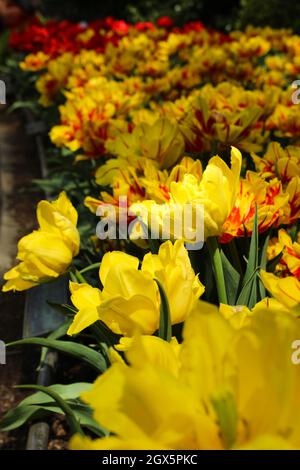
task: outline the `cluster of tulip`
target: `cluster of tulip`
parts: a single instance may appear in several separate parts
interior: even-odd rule
[[[38,229],[19,241],[18,265],[5,274],[4,291],[22,291],[67,275],[70,279],[70,305],[61,307],[67,312],[65,334],[74,337],[67,342],[49,339],[47,344],[80,358],[102,373],[94,384],[86,384],[80,396],[59,396],[49,387],[50,400],[57,400],[69,420],[73,434],[70,444],[71,449],[300,449],[300,354],[294,352],[300,340],[300,113],[292,99],[293,89],[291,85],[300,74],[300,37],[287,30],[249,28],[226,35],[206,29],[198,21],[177,29],[165,17],[156,25],[149,23],[130,25],[110,19],[88,25],[72,25],[71,46],[54,51],[41,45],[22,58],[21,70],[35,74],[36,86],[45,115],[58,111],[59,121],[51,124],[50,137],[53,146],[76,183],[72,190],[72,202],[64,191],[53,202],[41,201],[37,209]],[[142,226],[150,226],[149,213],[162,235],[164,215],[188,204],[194,215],[198,206],[203,207],[203,249],[187,251],[184,239],[178,239],[171,229],[168,239],[98,240],[93,231],[94,213],[110,204],[116,209],[118,226],[121,197],[126,197],[132,217]],[[79,414],[78,399],[89,418]],[[18,43],[16,35],[11,44]]]

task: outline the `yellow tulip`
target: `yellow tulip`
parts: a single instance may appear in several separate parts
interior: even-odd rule
[[[114,139],[107,142],[106,147],[107,151],[114,155],[131,163],[136,159],[145,158],[149,159],[155,162],[158,167],[163,169],[173,166],[183,155],[185,146],[183,137],[176,122],[166,118],[159,118],[151,124],[144,122],[137,125],[131,133],[117,132]]]
[[[191,205],[194,214],[197,207],[202,206],[204,211],[204,241],[209,237],[217,236],[222,233],[224,223],[232,210],[239,187],[239,182],[242,158],[240,152],[236,148],[232,148],[231,155],[231,170],[222,159],[218,156],[211,158],[200,179],[192,174],[186,174],[181,181],[174,181],[170,183],[170,199],[168,203],[164,204],[157,204],[153,201],[145,201],[140,204],[138,203],[132,205],[130,209],[132,213],[140,214],[143,219],[143,206],[147,208],[147,219],[142,221],[150,226],[148,218],[148,214],[151,213],[151,217],[160,217],[161,220],[158,225],[162,225],[164,213],[169,213],[171,219],[175,217],[178,207],[184,207],[184,205]],[[185,227],[185,230],[190,229],[192,234],[196,229],[192,224],[191,227]],[[191,238],[187,241],[192,242]]]
[[[246,90],[241,86],[236,86],[229,82],[224,82],[215,86],[208,84],[197,91],[187,111],[187,117],[182,121],[181,129],[186,138],[188,145],[188,149],[199,152],[212,150],[216,145],[228,147],[233,146],[248,152],[253,151],[260,151],[267,135],[263,135],[261,131],[262,124],[261,118],[268,110],[270,98],[267,94],[257,90],[252,91]]]
[[[279,177],[282,183],[286,184],[295,176],[300,176],[300,171],[299,167],[300,161],[300,151],[299,147],[293,146],[287,146],[286,148],[282,148],[278,142],[271,142],[268,147],[263,157],[260,157],[254,154],[252,156],[257,171],[265,178],[272,178]]]
[[[198,298],[204,293],[204,288],[195,274],[191,266],[188,254],[181,241],[176,241],[174,245],[169,241],[161,245],[158,255],[146,254],[139,270],[139,259],[122,252],[111,252],[104,255],[101,265],[99,276],[103,287],[102,291],[85,284],[78,285],[71,283],[72,301],[78,311],[68,332],[71,336],[78,333],[97,320],[103,321],[113,332],[127,336],[133,336],[137,330],[146,335],[152,335],[159,327],[160,309],[160,299],[158,287],[154,279],[159,279],[166,293],[170,307],[171,323],[175,324],[183,322],[189,314]]]
[[[41,94],[39,101],[44,107],[48,107],[52,104],[60,90],[64,87],[66,83],[71,70],[73,58],[74,57],[72,53],[67,52],[52,60],[49,60],[47,64],[47,70],[44,74],[40,76],[36,83],[36,90]]]
[[[145,255],[141,268],[143,272],[148,272],[154,278],[160,281],[164,289],[168,299],[171,313],[172,322],[176,324],[184,321],[187,316],[187,312],[191,311],[195,303],[201,296],[204,292],[204,287],[195,274],[190,262],[188,253],[182,241],[176,241],[173,245],[169,240],[161,245],[158,255],[154,255],[150,253]]]
[[[180,367],[179,356],[181,346],[175,337],[171,339],[170,343],[163,340],[155,336],[143,335],[141,336],[136,336],[132,338],[126,337],[121,338],[119,344],[115,346],[115,349],[111,348],[110,353],[111,362],[124,362],[116,351],[126,353],[126,357],[133,362],[142,369],[145,363],[150,363],[154,365],[158,365],[171,371],[176,376],[178,376]]]
[[[300,416],[299,397],[300,375],[299,370],[292,362],[292,343],[300,337],[300,324],[296,317],[288,313],[261,308],[254,314],[250,324],[236,330],[218,313],[218,308],[200,301],[186,321],[184,329],[184,340],[176,360],[179,368],[175,367],[171,344],[155,340],[155,354],[150,353],[151,345],[141,338],[135,340],[126,352],[127,365],[118,361],[96,381],[92,389],[82,395],[82,399],[94,409],[94,419],[111,432],[111,436],[95,440],[77,435],[71,439],[71,449],[124,449],[166,449],[173,450],[192,449],[300,449]],[[284,371],[284,377],[279,374]]]
[[[50,56],[41,51],[38,52],[34,54],[30,54],[25,57],[24,61],[20,63],[20,68],[25,71],[38,71],[44,68],[45,68],[50,60]]]
[[[252,312],[255,313],[262,309],[264,310],[269,309],[273,312],[276,311],[280,313],[284,312],[287,313],[290,311],[288,307],[285,306],[274,298],[270,298],[266,297],[259,302],[253,307]]]
[[[246,326],[250,325],[254,314],[261,310],[265,310],[268,309],[273,312],[273,311],[284,312],[288,313],[289,312],[288,308],[273,298],[268,298],[266,297],[255,305],[251,310],[246,307],[241,305],[235,306],[220,304],[219,311],[224,318],[236,329],[239,329]]]
[[[225,222],[223,226],[223,233],[221,237],[221,242],[226,243],[235,237],[251,236],[254,224],[255,208],[257,205],[258,227],[259,234],[267,231],[271,226],[278,225],[282,217],[289,212],[288,201],[289,197],[287,193],[283,191],[281,182],[275,178],[269,182],[265,181],[261,176],[254,172],[248,171],[245,179],[241,179],[239,191],[237,195],[233,209]]]
[[[291,238],[283,229],[279,231],[279,239],[280,243],[284,246],[284,251],[282,259],[286,264],[290,272],[300,281],[300,243],[296,242],[292,242]]]
[[[250,324],[252,316],[252,312],[245,306],[233,306],[224,304],[220,304],[219,312],[234,328],[238,329],[246,325]]]
[[[300,302],[300,281],[296,277],[292,276],[280,278],[271,273],[268,273],[264,271],[260,271],[260,275],[264,285],[268,291],[272,294],[273,297],[285,306],[289,308],[299,308]]]
[[[21,291],[31,288],[39,284],[56,278],[65,273],[72,262],[73,257],[78,254],[80,242],[79,234],[76,227],[77,223],[77,212],[63,191],[56,200],[52,202],[42,201],[38,204],[37,211],[37,217],[39,225],[39,229],[24,237],[19,242],[17,259],[21,262],[5,274],[3,278],[7,281],[3,288],[4,292],[12,290]]]
[[[280,229],[278,233],[278,238],[275,238],[270,241],[267,254],[269,259],[271,260],[281,253],[282,255],[279,262],[276,267],[276,273],[282,277],[286,277],[292,275],[300,281],[300,243],[297,241],[293,241],[290,235],[284,229]]]
[[[100,289],[94,288],[87,284],[81,284],[70,282],[71,300],[74,306],[78,309],[79,313],[76,315],[74,320],[67,333],[70,335],[76,334],[94,323],[99,319],[98,312],[99,305],[101,305],[102,299],[102,294]]]
[[[64,146],[73,151],[78,150],[80,147],[88,158],[99,158],[102,154],[106,153],[105,146],[106,141],[111,137],[119,130],[123,133],[128,132],[128,124],[125,119],[130,109],[139,105],[143,99],[143,95],[135,90],[129,90],[125,83],[109,80],[101,75],[87,81],[84,87],[75,87],[66,93],[67,100],[60,108],[61,121],[60,125],[53,127],[50,133],[50,137],[53,143],[59,146]],[[44,76],[39,80],[45,80]]]
[[[140,329],[145,334],[151,334],[156,330],[159,319],[159,294],[155,282],[147,275],[138,270],[139,259],[121,252],[106,253],[103,258],[100,270],[100,280],[104,289],[101,291],[86,284],[70,285],[72,295],[71,299],[78,311],[68,332],[69,335],[77,334],[85,328],[98,320],[102,320],[113,331],[117,334],[133,335],[135,331]]]

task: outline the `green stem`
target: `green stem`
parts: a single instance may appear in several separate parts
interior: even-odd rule
[[[65,400],[60,397],[60,395],[53,391],[50,387],[46,387],[38,385],[22,385],[20,386],[16,386],[13,388],[24,389],[30,389],[39,391],[44,393],[51,397],[62,410],[64,413],[68,422],[70,429],[72,435],[77,434],[84,436],[82,429],[78,420],[77,419],[75,414],[69,405]]]
[[[77,278],[74,273],[70,270],[69,272],[71,280],[71,281],[76,283],[77,282]]]
[[[219,246],[216,237],[212,237],[207,239],[207,244],[210,256],[213,266],[217,289],[218,294],[219,302],[224,304],[228,304],[227,294],[226,289],[222,261]]]
[[[101,265],[101,263],[99,262],[97,263],[95,263],[79,271],[80,274],[83,274],[87,272],[95,269],[99,269]]]
[[[160,313],[160,320],[158,336],[162,339],[168,342],[170,342],[172,338],[172,332],[171,317],[169,304],[167,296],[163,287],[160,282],[156,279],[154,280],[156,281],[159,291],[161,300]]]
[[[75,269],[74,273],[78,282],[81,283],[86,283],[86,281],[83,275],[76,269]]]
[[[113,346],[117,342],[112,338],[112,334],[109,330],[105,331],[99,320],[92,325],[90,327],[91,330],[97,339],[99,343],[99,344],[104,343],[109,347]]]

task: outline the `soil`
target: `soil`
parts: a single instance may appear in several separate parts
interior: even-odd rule
[[[35,212],[36,204],[41,198],[37,192],[32,191],[32,179],[40,177],[39,164],[33,143],[26,135],[24,123],[20,115],[14,114],[7,114],[3,108],[0,111],[0,262],[0,286],[3,282],[2,277],[5,272],[16,264],[17,243],[20,238],[31,231],[36,225]],[[0,419],[9,410],[15,406],[30,392],[13,389],[15,385],[27,383],[36,383],[35,371],[32,364],[37,363],[38,357],[34,359],[32,353],[20,348],[13,351],[6,351],[6,365],[0,365]],[[0,293],[0,339],[6,343],[21,338],[25,295],[24,293]],[[17,450],[26,448],[27,430],[25,426],[20,429],[7,433],[0,433],[0,450]],[[49,449],[62,449],[66,447],[67,437],[64,418],[52,418],[50,422],[50,434]]]
[[[25,298],[25,293],[1,293],[1,287],[3,274],[16,264],[17,242],[23,236],[31,232],[36,226],[36,203],[44,196],[32,190],[32,179],[40,177],[40,165],[32,140],[26,136],[25,127],[22,117],[17,114],[6,114],[0,106],[0,253],[0,340],[6,343],[22,338],[23,317]],[[39,362],[39,348],[23,348],[6,351],[6,365],[0,365],[0,420],[5,413],[14,407],[31,392],[13,388],[15,385],[36,383],[36,366]],[[93,381],[97,376],[76,361],[64,356],[59,356],[59,366],[56,372],[55,383],[66,384],[81,381]],[[49,450],[63,450],[67,448],[69,437],[69,433],[65,418],[61,416],[53,415],[47,421],[50,426]],[[0,450],[20,450],[26,448],[28,426],[24,426],[18,430],[6,433],[0,433]]]
[[[0,271],[1,279],[4,272],[14,265],[18,239],[32,229],[34,225],[34,209],[38,196],[29,191],[31,180],[37,176],[37,165],[33,156],[32,147],[24,134],[24,127],[19,115],[8,115],[2,107],[0,117],[0,192],[1,196],[0,213]],[[24,379],[24,353],[20,350],[12,353],[7,352],[6,365],[0,365],[0,418],[7,411],[18,403],[26,395],[23,391],[13,389],[13,386],[22,383]],[[24,303],[24,294],[5,294],[0,291],[0,339],[6,343],[22,337],[22,322]],[[10,433],[0,433],[0,449],[11,449],[24,448],[23,434],[19,431]]]

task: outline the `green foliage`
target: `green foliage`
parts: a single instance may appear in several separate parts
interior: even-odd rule
[[[52,349],[71,356],[75,357],[75,358],[84,362],[94,369],[99,373],[101,373],[105,371],[107,367],[104,357],[99,353],[93,349],[87,346],[73,342],[69,341],[63,341],[46,338],[29,338],[21,340],[8,344],[8,346],[29,345],[35,345]]]
[[[77,21],[91,20],[111,16],[133,22],[142,21],[155,21],[162,16],[169,16],[179,25],[189,21],[199,20],[209,26],[225,30],[230,30],[234,28],[245,28],[249,23],[259,27],[267,25],[277,28],[292,28],[296,31],[300,31],[300,3],[281,0],[225,0],[212,6],[211,0],[166,0],[162,2],[158,0],[116,0],[112,2],[106,2],[91,0],[64,0],[44,0],[42,10],[45,15]]]
[[[155,21],[162,16],[169,16],[179,25],[189,21],[199,20],[213,27],[228,28],[232,22],[231,19],[234,18],[239,2],[238,0],[225,0],[217,6],[212,9],[211,1],[207,0],[166,0],[163,2],[159,0],[116,0],[112,2],[105,2],[90,0],[83,2],[79,0],[66,0],[62,2],[59,0],[45,0],[43,3],[43,13],[47,15],[79,21],[103,18],[106,16],[112,16],[132,22],[143,21]]]
[[[170,342],[172,338],[172,331],[170,311],[168,300],[167,296],[163,287],[160,282],[156,279],[154,280],[156,281],[159,291],[161,300],[160,315],[159,337],[165,340],[166,341]]]
[[[67,405],[72,412],[73,416],[81,426],[86,428],[100,437],[106,435],[106,431],[92,418],[92,411],[90,407],[82,403],[79,398],[82,392],[90,391],[92,384],[86,383],[74,383],[69,385],[53,385],[47,388],[46,392],[39,391],[26,398],[15,408],[9,411],[3,418],[0,423],[0,430],[4,432],[11,431],[20,427],[30,420],[42,419],[50,413],[65,413],[65,410],[57,403],[53,397],[49,396],[49,392],[53,392],[61,398]]]
[[[244,28],[249,24],[256,26],[270,26],[274,28],[291,28],[298,32],[300,31],[300,2],[292,2],[281,0],[241,0],[241,4],[237,22],[236,23],[236,28]]]

